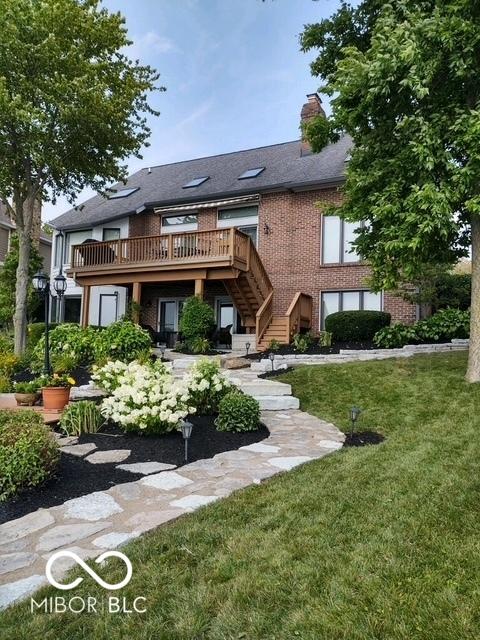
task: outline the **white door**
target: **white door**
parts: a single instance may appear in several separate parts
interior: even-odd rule
[[[99,307],[99,326],[107,326],[116,321],[117,320],[117,316],[118,298],[117,294],[100,294]]]

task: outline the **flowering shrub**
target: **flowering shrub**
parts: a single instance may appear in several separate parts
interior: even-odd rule
[[[183,380],[185,386],[188,390],[190,397],[190,403],[195,407],[198,414],[204,414],[217,413],[219,404],[222,398],[232,389],[232,385],[220,370],[219,364],[213,360],[203,359],[196,362],[184,376]]]
[[[98,337],[94,344],[95,358],[95,363],[105,363],[112,360],[119,360],[126,363],[136,360],[145,359],[149,356],[151,348],[151,339],[149,333],[138,325],[130,321],[121,320],[110,325],[98,333]]]
[[[54,373],[51,375],[43,375],[36,379],[35,381],[39,388],[48,388],[63,387],[67,388],[72,386],[76,384],[76,380],[68,374],[58,373]]]
[[[100,333],[99,330],[92,327],[82,328],[80,325],[72,323],[64,323],[57,326],[49,333],[50,355],[52,361],[66,356],[70,358],[74,367],[92,360],[97,337]],[[39,371],[43,368],[44,348],[45,348],[44,335],[38,341],[33,350],[31,367],[33,371]]]
[[[183,418],[190,414],[195,412],[195,407],[191,405],[188,392],[182,382],[174,379],[162,363],[144,364],[135,361],[128,364],[121,372],[121,367],[117,366],[107,365],[107,370],[101,369],[102,373],[97,373],[99,384],[111,384],[111,395],[103,400],[101,410],[103,416],[117,423],[126,431],[139,431],[147,433],[164,433],[175,429]]]
[[[92,371],[92,379],[98,387],[109,393],[113,392],[123,382],[125,373],[129,370],[129,365],[119,360],[115,361],[110,361],[101,367],[93,364]],[[145,366],[161,374],[166,374],[168,371],[167,367],[159,359],[154,362],[145,363]],[[137,364],[141,364],[137,361],[133,361],[130,365]]]

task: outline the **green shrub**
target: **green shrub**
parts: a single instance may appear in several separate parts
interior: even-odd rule
[[[211,344],[209,340],[205,338],[196,337],[190,341],[190,348],[194,354],[204,354],[208,352],[211,348]]]
[[[11,378],[15,372],[19,367],[20,361],[19,357],[12,353],[2,353],[0,356],[0,375]]]
[[[10,377],[3,374],[0,374],[0,393],[8,393],[12,392],[13,388],[13,384],[11,379]]]
[[[97,405],[93,401],[85,400],[71,403],[65,409],[59,421],[59,425],[62,431],[68,436],[78,436],[84,433],[97,433],[105,421]]]
[[[429,318],[418,322],[411,326],[399,323],[381,330],[375,335],[374,340],[375,345],[381,348],[400,348],[407,344],[411,344],[435,342],[449,342],[453,339],[458,338],[468,338],[469,334],[470,318],[470,312],[457,309],[446,309],[438,312]]]
[[[18,410],[14,411],[2,410],[0,414],[0,501],[4,501],[19,491],[42,483],[54,472],[59,459],[59,451],[57,442],[48,428],[44,425],[42,415],[30,410]]]
[[[0,330],[0,354],[4,354],[8,353],[13,352],[14,348],[14,344],[13,335],[9,332],[5,330]]]
[[[71,369],[79,365],[88,363],[92,361],[94,351],[97,338],[101,333],[96,328],[90,327],[83,328],[79,325],[74,323],[64,323],[57,326],[49,333],[50,352],[50,356],[52,363],[56,358],[65,357],[70,357]],[[43,367],[44,355],[44,336],[42,335],[33,350],[32,355],[31,369],[34,371],[41,371]]]
[[[180,332],[190,348],[193,340],[197,338],[208,339],[213,331],[215,321],[213,308],[206,302],[197,296],[194,296],[187,299],[183,305],[182,316],[180,322]]]
[[[269,343],[268,342],[267,350],[272,352],[276,352],[279,351],[281,345],[279,341],[275,339],[271,339]]]
[[[301,353],[305,353],[310,348],[311,348],[314,343],[314,339],[311,334],[307,333],[302,334],[298,333],[293,336],[292,343],[294,347],[297,351]]]
[[[433,307],[437,310],[449,308],[453,308],[463,310],[469,310],[471,301],[471,274],[446,273],[439,276],[435,283],[435,293],[433,301]]]
[[[174,349],[176,352],[185,353],[189,351],[189,348],[185,341],[177,341],[174,346]]]
[[[325,320],[325,327],[327,331],[331,333],[335,342],[355,342],[368,341],[372,340],[377,332],[384,327],[390,325],[391,318],[390,314],[381,311],[363,310],[342,311],[330,314]]]
[[[27,326],[27,344],[29,350],[33,350],[44,335],[45,331],[45,322],[35,322],[37,323],[32,323]],[[50,323],[50,330],[54,330],[58,325],[57,323]]]
[[[450,341],[452,339],[458,338],[463,339],[468,338],[470,327],[470,315],[469,311],[463,311],[459,309],[445,309],[439,311],[432,316],[419,322],[414,325],[419,341],[426,342]]]
[[[384,327],[375,334],[373,341],[376,346],[380,348],[400,348],[407,344],[413,344],[417,342],[417,334],[414,327],[400,323],[397,323],[388,327]]]
[[[332,333],[327,331],[320,331],[318,335],[318,342],[321,347],[330,347],[332,344]]]
[[[111,324],[104,329],[98,332],[94,343],[95,363],[101,364],[111,361],[119,360],[126,363],[136,360],[140,360],[145,361],[149,357],[151,350],[151,339],[149,333],[138,325],[130,321],[123,321],[121,320]]]
[[[260,421],[260,406],[257,400],[236,390],[230,392],[223,397],[219,404],[218,416],[215,421],[216,428],[220,431],[240,432],[251,431],[258,429]]]
[[[232,389],[232,385],[221,371],[218,363],[212,360],[203,359],[194,363],[184,376],[184,382],[189,394],[189,405],[195,408],[197,414],[209,414],[216,413],[221,399]]]
[[[39,392],[40,388],[39,380],[26,381],[16,382],[15,381],[14,385],[14,392],[19,393],[30,394]]]

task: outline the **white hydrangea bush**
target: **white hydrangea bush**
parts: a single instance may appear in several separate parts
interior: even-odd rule
[[[188,390],[183,380],[175,380],[162,363],[141,364],[135,361],[127,365],[118,362],[109,363],[94,373],[94,381],[111,394],[102,401],[101,410],[103,416],[118,424],[126,431],[138,431],[148,433],[164,433],[176,429],[183,418],[195,412],[195,406],[191,403]]]
[[[221,370],[218,362],[204,358],[196,361],[188,371],[184,374],[183,381],[185,386],[188,390],[191,404],[196,408],[197,414],[210,414],[218,412],[218,406],[222,398],[233,388],[232,384]]]

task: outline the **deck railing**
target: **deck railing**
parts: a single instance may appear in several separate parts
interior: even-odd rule
[[[313,309],[313,301],[311,296],[298,291],[295,295],[286,315],[288,322],[288,331],[287,340],[289,341],[292,336],[303,328],[311,328]]]
[[[220,259],[231,259],[246,265],[249,257],[249,237],[234,228],[139,237],[100,242],[86,242],[72,247],[71,266],[72,271],[89,270],[93,267],[110,267],[114,269],[116,265],[124,267],[129,265],[169,263],[202,262],[214,261]]]

